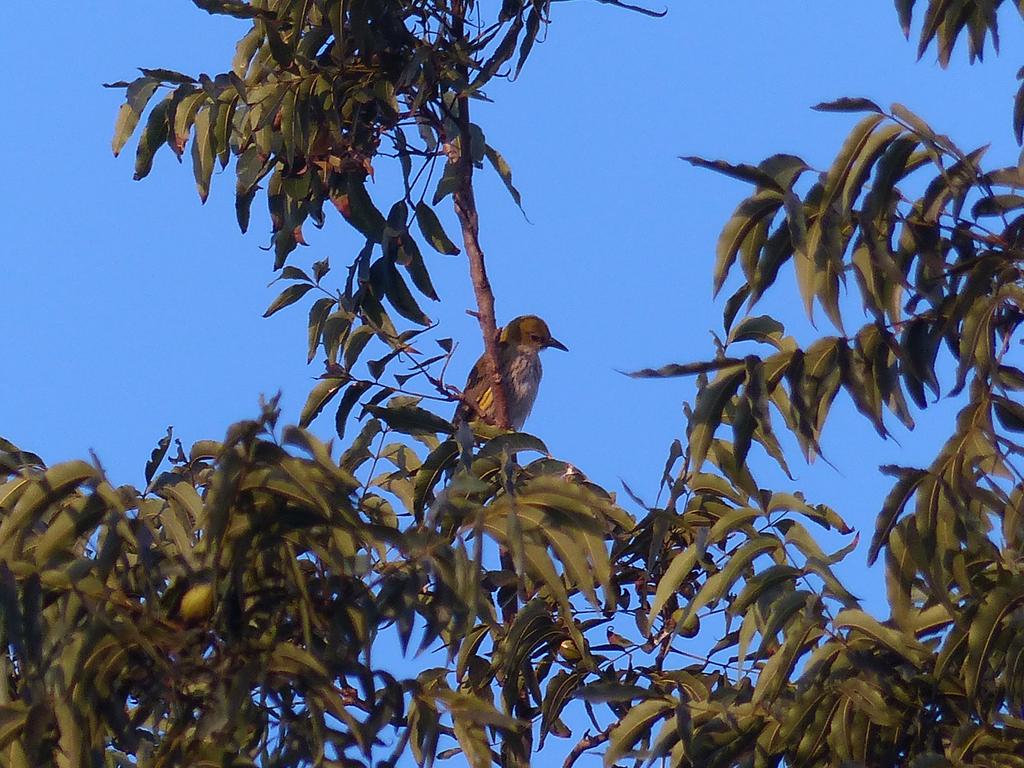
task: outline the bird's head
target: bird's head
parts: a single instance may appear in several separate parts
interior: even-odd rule
[[[547,325],[543,319],[534,315],[524,315],[511,320],[501,331],[501,342],[517,346],[522,346],[534,349],[538,351],[550,347],[564,351],[568,351],[565,345],[553,338]]]

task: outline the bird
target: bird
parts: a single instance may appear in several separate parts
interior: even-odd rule
[[[533,407],[542,377],[542,367],[539,354],[544,349],[553,348],[568,352],[567,347],[552,336],[547,323],[537,315],[522,315],[511,320],[501,331],[498,344],[499,367],[507,403],[510,426],[517,431],[521,430]],[[458,423],[481,419],[493,425],[497,422],[491,379],[487,373],[485,356],[481,356],[472,368],[463,391],[462,401],[457,408],[454,421]]]

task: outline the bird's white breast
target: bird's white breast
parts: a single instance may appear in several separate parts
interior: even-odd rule
[[[534,405],[542,374],[542,368],[539,355],[536,351],[519,349],[509,360],[506,375],[505,387],[508,399],[510,421],[514,429],[521,430]]]

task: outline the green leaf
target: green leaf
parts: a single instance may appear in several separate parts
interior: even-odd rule
[[[785,328],[782,323],[768,315],[746,317],[729,332],[728,343],[733,343],[748,340],[771,344],[780,349],[780,342],[785,333]]]
[[[420,520],[427,503],[427,498],[447,470],[453,467],[459,454],[458,443],[454,440],[445,440],[427,456],[417,471],[414,484],[413,505],[412,511]]]
[[[912,636],[897,629],[885,626],[872,616],[859,609],[848,609],[839,613],[835,619],[835,625],[840,628],[849,628],[862,633],[894,653],[905,658],[913,664],[919,663],[930,655],[925,647]]]
[[[604,756],[604,765],[608,768],[616,764],[618,760],[630,754],[635,744],[642,738],[652,732],[655,722],[670,715],[673,711],[671,702],[661,697],[641,702],[632,707],[611,730],[609,736],[609,746]]]
[[[971,216],[975,218],[994,216],[1002,216],[1009,212],[1024,207],[1024,196],[1013,194],[995,194],[983,197],[974,204],[971,210]]]
[[[195,116],[194,125],[194,137],[192,147],[192,159],[194,179],[201,202],[205,203],[208,198],[211,180],[215,162],[215,140],[213,118],[217,108],[215,104],[200,109]]]
[[[506,455],[513,456],[520,452],[532,452],[549,455],[548,447],[538,438],[527,433],[517,432],[519,433],[502,434],[487,441],[480,449],[477,454],[477,459],[492,457],[501,458]]]
[[[685,364],[670,364],[658,369],[642,369],[638,371],[626,373],[631,378],[666,378],[701,374],[720,370],[743,367],[744,363],[743,359],[723,357],[718,359],[706,362]]]
[[[920,469],[908,469],[901,467],[886,466],[881,469],[884,473],[898,477],[883,505],[875,524],[874,534],[871,538],[871,544],[867,551],[867,565],[873,565],[888,540],[891,532],[904,508],[922,481],[928,476],[928,472]]]
[[[782,205],[784,197],[776,191],[767,190],[759,192],[743,201],[738,207],[723,229],[719,237],[716,249],[716,258],[713,276],[714,292],[716,296],[723,286],[740,249],[747,237],[756,231],[757,224],[765,220],[770,220]]]
[[[370,242],[377,243],[382,242],[386,219],[374,204],[366,188],[365,182],[361,175],[356,173],[350,173],[345,176],[345,180],[342,186],[343,194],[337,198],[332,198],[336,206],[349,223],[365,236]]]
[[[345,380],[340,378],[329,378],[320,380],[311,391],[300,413],[299,425],[304,428],[309,425],[344,385]]]
[[[282,291],[274,300],[262,316],[265,318],[269,317],[280,310],[296,302],[315,286],[309,283],[298,283],[289,286]]]
[[[675,554],[665,572],[659,580],[655,596],[648,614],[648,623],[653,624],[654,619],[665,605],[670,597],[678,592],[685,578],[690,574],[697,562],[699,555],[699,548],[695,545],[691,545],[681,552]]]
[[[993,395],[992,400],[994,411],[1001,424],[1008,430],[1016,432],[1024,432],[1024,408],[1021,404],[1001,396]]]
[[[438,301],[439,298],[423,259],[422,255],[415,241],[410,237],[404,240],[398,251],[397,259],[405,268],[417,289],[422,294],[431,300]]]
[[[627,702],[639,699],[650,699],[654,694],[652,690],[635,685],[628,685],[599,681],[587,685],[577,692],[576,697],[592,703],[621,702]]]
[[[803,574],[802,570],[793,566],[784,564],[776,564],[758,572],[758,573],[746,580],[743,588],[736,599],[730,603],[727,610],[730,616],[740,616],[747,612],[762,593],[769,592],[778,585],[787,583],[795,585],[797,581]]]
[[[976,699],[979,693],[979,686],[992,664],[993,651],[1005,645],[1016,629],[1013,625],[1003,626],[1005,618],[1024,601],[1024,590],[1019,586],[1001,585],[990,591],[984,597],[982,603],[969,625],[967,658],[963,670],[966,693],[969,698]]]
[[[103,479],[95,468],[84,462],[78,460],[55,465],[39,475],[34,475],[22,494],[18,498],[13,507],[0,521],[0,551],[3,558],[9,558],[11,554],[9,544],[20,541],[29,522],[39,518],[44,507],[61,499],[81,485],[87,483],[95,485]]]
[[[479,69],[468,89],[469,94],[477,91],[492,79],[502,65],[511,59],[515,52],[518,38],[524,23],[522,16],[517,14],[500,42],[495,48],[492,54]]]
[[[169,94],[151,110],[145,127],[140,137],[136,153],[134,179],[139,181],[150,173],[155,153],[160,146],[167,140],[169,128],[168,119],[168,111],[170,107],[172,96]]]
[[[818,103],[811,108],[815,110],[823,112],[838,112],[842,113],[857,112],[874,112],[879,114],[883,114],[883,110],[874,102],[866,98],[852,97],[842,97],[832,101]]]
[[[1014,135],[1018,145],[1024,144],[1024,83],[1020,86],[1014,100],[1013,115],[1013,127]]]
[[[192,85],[181,85],[174,92],[168,118],[171,128],[169,136],[169,144],[180,160],[195,116],[200,107],[207,101],[208,97],[204,91],[195,89]]]
[[[368,325],[360,325],[351,331],[345,344],[344,365],[346,369],[351,370],[355,365],[359,357],[369,341],[374,337],[374,329]]]
[[[457,191],[461,182],[458,164],[447,161],[432,198],[432,204],[436,206],[446,197]]]
[[[495,149],[489,145],[485,145],[485,155],[503,182],[506,188],[520,210],[523,211],[521,196],[519,192],[513,184],[512,179],[512,169],[502,155]],[[435,198],[435,205],[437,201]]]
[[[313,360],[320,345],[327,319],[337,304],[337,300],[330,297],[323,297],[315,301],[310,308],[308,319],[308,330],[307,364]]]
[[[160,438],[157,445],[152,452],[149,460],[146,464],[144,474],[146,484],[149,485],[153,478],[157,469],[165,457],[169,448],[172,437],[172,428],[168,427],[166,435]]]
[[[456,255],[460,253],[460,249],[453,243],[444,231],[439,219],[433,209],[423,201],[416,204],[415,213],[417,222],[424,237],[431,246],[440,253],[447,255]]]
[[[586,671],[576,671],[570,672],[560,671],[552,677],[547,686],[541,707],[540,748],[543,748],[544,740],[560,716],[571,697],[577,690],[588,674]]]
[[[371,382],[353,382],[346,390],[339,405],[335,415],[335,427],[336,433],[340,439],[344,438],[348,418],[354,406],[359,399],[370,387]]]
[[[21,701],[0,705],[0,749],[7,750],[12,741],[18,738],[26,727],[31,707]]]
[[[682,628],[690,617],[697,615],[700,609],[719,600],[729,591],[733,589],[741,576],[759,556],[784,548],[782,542],[773,535],[756,535],[741,546],[728,560],[722,569],[709,577],[686,607],[679,623]]]
[[[383,294],[387,296],[388,301],[400,315],[413,322],[425,326],[430,325],[430,318],[422,311],[395,265],[394,257],[381,257],[372,266],[370,272],[371,283],[378,295]]]
[[[518,78],[518,77],[527,59],[538,36],[542,20],[541,15],[538,11],[538,7],[535,4],[531,9],[526,21],[526,31],[522,39],[520,46],[519,54],[513,78]]]
[[[790,190],[799,178],[805,171],[810,170],[810,166],[798,156],[782,153],[770,156],[756,166],[776,181],[783,189]]]
[[[255,7],[241,0],[191,0],[197,7],[212,14],[226,15],[241,19],[247,19],[264,18],[273,19],[275,14],[271,11]]]
[[[237,222],[242,233],[247,231],[250,218],[251,205],[258,189],[258,181],[267,171],[266,159],[261,156],[257,147],[251,146],[241,154],[236,162],[236,169],[237,177],[236,188],[235,209]]]
[[[418,435],[442,433],[447,434],[452,434],[454,430],[450,422],[424,409],[411,405],[390,406],[367,406],[367,410],[394,430],[405,434]]]
[[[703,463],[715,432],[720,424],[723,411],[726,405],[736,393],[746,376],[745,365],[723,369],[712,383],[699,392],[694,410],[689,423],[689,446],[691,466],[698,470]]]
[[[886,124],[873,131],[851,160],[849,170],[841,187],[840,208],[844,217],[848,214],[861,192],[863,186],[876,162],[883,156],[888,148],[902,134],[902,129],[899,125]],[[830,188],[826,183],[826,196]]]
[[[909,39],[910,30],[912,18],[912,10],[915,0],[895,0],[895,4],[898,15],[899,22],[905,37]]]
[[[140,70],[145,76],[155,78],[164,82],[180,84],[195,84],[199,82],[194,78],[188,75],[174,70],[163,68],[147,69],[149,68],[140,68]]]
[[[474,713],[481,714],[480,710],[468,709],[457,714],[452,714],[452,723],[454,732],[462,751],[464,758],[471,768],[491,768],[492,764],[491,753],[486,732],[483,726],[471,717]]]
[[[708,160],[695,156],[680,156],[681,159],[697,167],[704,168],[743,181],[753,184],[760,190],[768,189],[781,193],[785,190],[775,178],[757,167],[745,164],[734,165],[720,160]]]
[[[876,129],[884,120],[883,115],[872,115],[862,119],[848,135],[825,176],[821,200],[814,205],[824,215],[840,193],[852,184],[856,186],[857,179],[863,180],[873,158],[881,154],[888,143],[899,131],[898,126],[887,126],[876,135]],[[813,259],[817,258],[817,248],[808,242],[808,256]],[[819,218],[816,222],[816,228],[825,229]],[[844,212],[850,207],[847,200],[842,207]],[[837,219],[832,225],[841,225],[843,221]],[[825,242],[828,238],[821,238],[820,242]],[[844,193],[844,199],[850,196]]]
[[[740,286],[726,302],[723,308],[723,330],[728,334],[731,330],[732,325],[744,302],[751,298],[752,286],[749,281]],[[755,272],[755,281],[756,279],[756,270]]]
[[[135,80],[126,88],[126,103],[120,108],[115,125],[114,134],[112,141],[112,150],[115,157],[117,156],[135,129],[147,104],[159,85],[159,81],[152,77],[143,77]]]

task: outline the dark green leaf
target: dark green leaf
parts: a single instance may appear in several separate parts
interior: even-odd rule
[[[414,240],[411,237],[404,239],[398,253],[398,260],[405,268],[417,289],[422,294],[431,300],[438,301],[439,298],[435,289],[419,248]]]
[[[865,98],[859,98],[843,97],[832,101],[822,102],[812,107],[815,111],[830,112],[874,112],[879,114],[883,114],[883,110],[874,102]]]
[[[144,474],[147,486],[152,481],[157,469],[162,462],[166,455],[170,445],[172,437],[172,428],[168,427],[165,436],[161,437],[151,454],[149,461],[147,461]]]
[[[367,382],[358,381],[360,382],[354,382],[346,389],[335,415],[335,425],[336,433],[340,439],[344,438],[347,422],[350,414],[354,406],[362,395],[370,388],[371,384]]]
[[[195,5],[211,14],[228,15],[239,19],[267,18],[274,19],[274,14],[270,11],[254,7],[240,0],[191,0]]]
[[[460,253],[460,249],[451,241],[445,232],[436,214],[430,206],[422,201],[416,205],[415,213],[417,222],[425,239],[434,249],[443,254],[450,255],[456,255]]]
[[[417,520],[421,519],[429,495],[440,480],[444,472],[452,468],[459,454],[459,450],[457,442],[453,440],[446,440],[431,452],[417,471],[415,481],[412,512],[417,516]]]
[[[290,305],[296,302],[315,286],[310,283],[296,283],[285,288],[274,300],[262,316],[265,318],[269,317],[281,309]]]
[[[733,178],[753,184],[759,189],[770,189],[780,193],[784,191],[783,187],[770,175],[759,168],[745,164],[734,165],[720,160],[708,160],[695,156],[680,156],[681,159],[695,166],[714,171]]]
[[[707,362],[684,364],[670,364],[658,369],[644,369],[634,372],[625,373],[630,377],[637,378],[664,378],[695,375],[728,368],[741,367],[744,363],[742,359],[736,358],[721,358]]]
[[[1001,424],[1008,430],[1016,432],[1024,432],[1024,408],[1021,404],[1007,398],[993,394],[992,401],[995,413]]]
[[[136,127],[142,114],[159,83],[157,79],[150,77],[144,77],[134,80],[126,89],[126,103],[120,108],[115,126],[112,144],[113,155],[117,156]]]
[[[151,109],[145,128],[140,137],[136,153],[134,179],[139,180],[148,175],[152,167],[153,158],[158,148],[167,140],[169,128],[167,115],[171,102],[171,94]]]
[[[337,393],[345,383],[345,379],[335,378],[321,379],[314,387],[308,396],[300,414],[299,425],[306,428],[319,414],[327,404]]]
[[[421,325],[426,326],[430,324],[430,320],[419,306],[401,275],[396,268],[394,258],[382,257],[373,264],[370,271],[371,282],[378,296],[382,294],[386,296],[389,302],[403,317]]]
[[[406,434],[417,435],[442,433],[451,435],[454,431],[450,422],[424,409],[409,404],[399,406],[367,406],[368,411],[396,431]]]
[[[1013,194],[998,194],[986,196],[980,199],[974,204],[971,210],[972,217],[1001,216],[1008,212],[1024,207],[1024,196]]]
[[[885,466],[880,469],[887,474],[897,477],[897,481],[887,496],[876,522],[876,529],[871,542],[868,553],[868,563],[873,564],[877,558],[882,546],[886,544],[890,534],[905,506],[923,479],[928,475],[926,471],[892,466]]]
[[[740,249],[746,239],[763,220],[769,220],[783,204],[783,196],[776,192],[768,190],[759,192],[741,203],[723,229],[719,237],[716,249],[716,259],[713,278],[714,291],[716,295],[722,288]]]
[[[495,149],[489,145],[485,145],[485,155],[503,182],[506,188],[521,211],[523,210],[521,196],[519,192],[513,184],[512,179],[512,169],[502,155]],[[437,201],[435,198],[435,205]]]
[[[341,196],[333,199],[336,206],[349,223],[365,236],[370,241],[374,243],[381,243],[386,222],[384,215],[375,206],[366,188],[363,178],[359,174],[351,173],[346,175]]]

